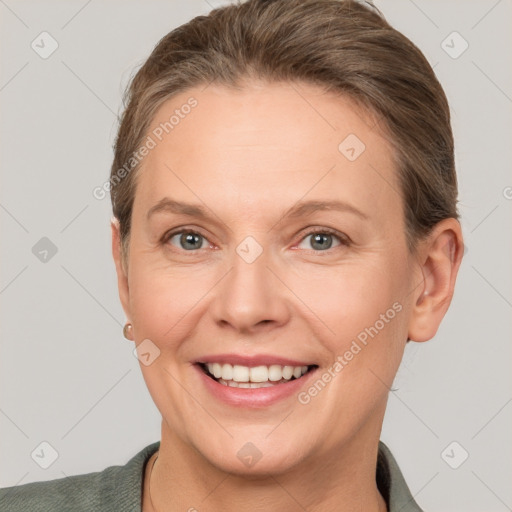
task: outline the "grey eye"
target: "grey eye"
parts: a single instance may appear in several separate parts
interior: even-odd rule
[[[333,247],[333,240],[338,240],[338,245],[342,245],[340,239],[337,235],[327,232],[322,232],[318,231],[310,234],[303,238],[301,244],[310,238],[310,242],[308,243],[309,247],[298,247],[305,249],[309,249],[311,248],[316,251],[325,251]]]
[[[189,231],[183,231],[172,235],[169,237],[169,241],[174,245],[181,249],[190,250],[197,250],[203,248],[203,244],[206,240],[203,236],[197,233]],[[177,238],[178,236],[178,240],[177,244],[172,242],[173,239]]]

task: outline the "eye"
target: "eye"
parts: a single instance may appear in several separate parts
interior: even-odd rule
[[[309,238],[311,239],[310,244],[314,251],[319,252],[325,252],[333,247],[333,239],[337,239],[338,243],[335,247],[344,246],[349,246],[349,241],[346,236],[344,236],[340,233],[326,228],[322,228],[311,232],[302,239],[301,244]],[[304,249],[305,248],[304,247],[297,246]],[[305,249],[309,249],[307,246]]]
[[[182,230],[164,235],[163,240],[164,243],[170,243],[177,248],[189,251],[199,250],[205,248],[204,243],[207,246],[211,246],[207,239],[199,233],[191,230]]]
[[[175,247],[189,252],[204,249],[213,245],[204,236],[197,232],[192,230],[183,230],[175,231],[167,234],[161,239],[164,244],[169,243]],[[301,244],[305,242],[308,238],[311,238],[310,245],[315,252],[325,252],[334,247],[333,246],[333,239],[339,243],[333,248],[351,245],[348,237],[336,231],[324,228],[309,232],[306,236],[301,239]],[[309,250],[309,247],[300,247],[300,243],[298,248]]]

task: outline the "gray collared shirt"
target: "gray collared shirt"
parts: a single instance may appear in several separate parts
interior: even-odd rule
[[[144,478],[144,470],[146,462],[159,448],[161,442],[156,442],[143,449],[122,466],[111,466],[99,472],[77,475],[59,479],[41,482],[36,482],[0,489],[0,511],[5,512],[79,512],[83,511],[120,512],[141,512],[141,502]],[[376,475],[377,485],[387,504],[389,512],[423,512],[412,496],[396,461],[387,446],[380,440]]]

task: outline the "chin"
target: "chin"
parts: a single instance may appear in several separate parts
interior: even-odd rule
[[[217,439],[212,439],[210,444],[204,437],[198,444],[193,443],[197,452],[213,466],[224,472],[245,477],[268,477],[269,474],[278,475],[289,471],[301,463],[305,456],[303,445],[298,438],[296,443],[292,443],[289,435],[284,439],[277,437],[272,440],[264,438],[269,430],[265,429],[265,435],[236,435],[232,438],[226,439],[221,442]]]

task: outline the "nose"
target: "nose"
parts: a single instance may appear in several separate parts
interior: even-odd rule
[[[231,261],[230,270],[215,288],[215,294],[210,306],[210,311],[216,324],[222,328],[230,328],[238,334],[249,334],[274,329],[282,326],[290,319],[290,307],[287,297],[287,288],[283,284],[283,277],[277,278],[278,273],[272,264],[271,259],[264,250],[254,261],[247,260],[234,251]]]

